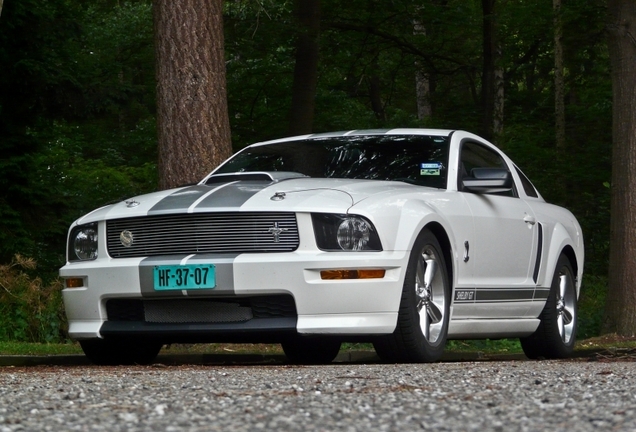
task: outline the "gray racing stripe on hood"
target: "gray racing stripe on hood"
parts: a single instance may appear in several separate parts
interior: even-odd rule
[[[239,208],[248,200],[256,194],[274,183],[275,182],[253,181],[239,181],[227,185],[206,197],[197,205],[197,209],[206,208],[233,207]]]
[[[149,210],[148,215],[164,214],[169,213],[186,212],[194,210],[194,208],[209,208],[232,207],[237,208],[241,206],[254,195],[272,184],[274,182],[252,181],[239,181],[225,184],[212,186],[200,185],[194,186],[179,190],[163,199]]]
[[[206,186],[197,185],[194,186],[183,188],[166,197],[153,206],[148,212],[149,215],[176,211],[181,210],[185,211],[195,202],[211,190],[211,188]]]

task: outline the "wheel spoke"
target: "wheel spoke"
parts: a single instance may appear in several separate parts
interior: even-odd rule
[[[430,317],[431,322],[435,324],[441,322],[443,318],[443,314],[442,310],[438,307],[438,305],[432,302],[429,302],[427,309],[427,313]]]
[[[568,279],[567,275],[562,275],[560,276],[559,287],[559,297],[564,300],[565,300],[566,292],[568,284]]]
[[[425,312],[420,314],[420,324],[423,334],[424,338],[429,341],[430,335],[430,322],[429,315],[426,310]]]
[[[416,288],[419,286],[425,286],[425,262],[422,256],[421,258],[417,260],[416,273]]]
[[[561,336],[562,340],[565,340],[565,331],[563,315],[561,314],[559,314],[557,318],[557,323],[559,335]]]
[[[433,259],[429,254],[426,260],[426,270],[424,276],[424,284],[429,290],[432,285],[434,279],[437,272],[437,265],[438,267],[437,261]]]
[[[573,320],[573,311],[567,308],[565,308],[560,315],[562,317],[564,325],[568,325],[572,324]]]
[[[423,299],[419,299],[417,303],[417,308],[418,312],[421,312],[422,309],[425,305],[425,301]]]

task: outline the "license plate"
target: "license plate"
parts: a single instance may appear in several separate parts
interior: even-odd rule
[[[214,265],[204,265],[167,265],[154,267],[154,290],[175,290],[198,289],[210,289],[215,288],[216,281],[215,278],[215,269]]]

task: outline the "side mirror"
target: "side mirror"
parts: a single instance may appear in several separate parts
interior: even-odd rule
[[[506,168],[473,168],[471,171],[471,176],[462,179],[463,190],[476,193],[492,193],[505,192],[511,190],[513,185],[513,182],[511,174]]]

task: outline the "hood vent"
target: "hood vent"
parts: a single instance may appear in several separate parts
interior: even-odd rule
[[[308,177],[306,175],[295,172],[280,171],[268,172],[262,171],[264,172],[239,172],[223,174],[213,174],[204,181],[204,184],[208,185],[238,181],[257,181],[276,182],[288,179]]]

